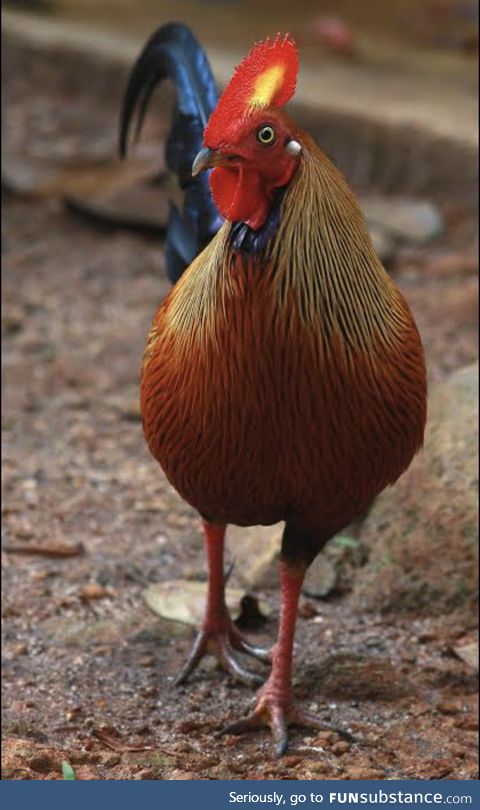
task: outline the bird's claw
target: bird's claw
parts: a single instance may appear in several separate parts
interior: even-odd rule
[[[241,635],[238,631],[233,634],[232,641],[234,648],[266,664],[270,665],[272,661],[272,653],[271,649],[267,649],[253,645],[241,636]]]
[[[212,630],[207,626],[201,629],[192,647],[191,651],[185,664],[176,680],[176,686],[184,683],[200,662],[207,652],[212,652],[224,669],[230,673],[235,679],[248,686],[255,687],[263,683],[262,677],[243,668],[236,658],[234,652],[236,650],[249,655],[265,663],[270,663],[270,651],[253,646],[242,637],[240,633],[229,619],[225,627],[220,630]]]
[[[270,726],[276,746],[276,757],[281,757],[286,753],[288,745],[288,726],[297,726],[315,729],[332,731],[349,742],[355,742],[354,737],[347,731],[328,725],[312,714],[300,708],[293,702],[284,706],[281,700],[265,695],[260,695],[255,708],[250,714],[236,722],[229,724],[219,734],[241,734],[245,732],[253,731],[266,726]]]

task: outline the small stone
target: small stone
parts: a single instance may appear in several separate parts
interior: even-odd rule
[[[83,712],[83,711],[82,707],[73,707],[66,712],[66,717],[67,721],[71,722],[77,719]]]
[[[302,618],[307,620],[312,618],[317,615],[317,609],[315,605],[310,601],[301,601],[298,611],[298,615]]]
[[[331,561],[326,556],[318,555],[307,571],[302,591],[307,596],[319,599],[326,598],[335,588],[337,581],[337,572]]]
[[[313,740],[312,744],[315,746],[319,746],[323,748],[331,747],[332,743],[334,743],[338,738],[336,734],[332,731],[325,730],[320,732],[317,737]]]
[[[443,219],[439,210],[431,202],[405,197],[387,197],[372,195],[361,199],[362,209],[370,228],[381,228],[393,237],[400,238],[416,244],[426,244],[442,235],[444,227]]]
[[[75,769],[75,776],[77,780],[85,781],[98,780],[98,770],[90,766],[86,765],[87,766],[80,766]]]
[[[353,780],[380,779],[384,777],[384,773],[376,769],[366,766],[357,765],[353,765],[348,767],[346,771],[346,775],[348,779]]]
[[[389,610],[398,613],[414,610],[417,617],[448,614],[454,609],[473,605],[478,591],[478,462],[477,451],[478,429],[478,364],[460,369],[429,391],[427,424],[423,449],[393,487],[384,491],[375,501],[360,529],[361,540],[371,549],[369,559],[354,583],[354,599],[364,602],[369,609]],[[418,633],[418,644],[428,644],[439,639],[440,628],[427,626]]]
[[[462,706],[459,702],[455,700],[444,699],[438,701],[436,705],[436,710],[443,714],[457,714],[462,711]]]
[[[117,753],[100,753],[100,762],[103,766],[108,767],[112,767],[118,764],[121,760],[121,755]]]
[[[332,752],[338,755],[341,755],[348,752],[351,746],[347,741],[341,740],[334,744],[331,748]]]
[[[101,599],[107,597],[112,596],[112,590],[97,583],[93,582],[86,585],[82,588],[81,594],[81,598],[85,600],[94,600]]]
[[[286,767],[296,767],[299,763],[303,761],[303,757],[299,755],[290,755],[282,757],[282,764]]]
[[[308,761],[308,766],[313,773],[320,773],[322,774],[326,772],[330,772],[332,768],[330,764],[324,761],[313,761]]]
[[[155,779],[155,773],[154,769],[150,768],[143,768],[136,773],[134,778],[137,780],[150,780]]]

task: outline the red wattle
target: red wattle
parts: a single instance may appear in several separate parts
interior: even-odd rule
[[[229,168],[221,166],[214,169],[210,176],[210,185],[214,201],[221,214],[229,221],[243,221],[254,230],[258,230],[264,223],[267,217],[271,201],[272,195],[266,187],[264,181],[257,172],[242,167],[238,168]]]

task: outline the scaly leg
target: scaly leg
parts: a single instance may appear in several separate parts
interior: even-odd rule
[[[226,526],[215,526],[204,522],[204,529],[208,566],[208,588],[206,610],[202,626],[183,669],[177,679],[176,684],[184,683],[208,651],[213,653],[225,669],[238,680],[250,686],[254,686],[263,683],[263,679],[258,675],[246,671],[236,659],[234,649],[245,653],[265,662],[270,663],[270,652],[253,646],[244,639],[230,617],[225,600],[224,557],[224,541]]]
[[[226,727],[222,733],[241,733],[269,725],[276,743],[276,753],[279,758],[286,752],[288,743],[287,729],[289,725],[297,725],[321,730],[326,729],[333,730],[346,739],[354,739],[347,733],[322,723],[319,719],[298,707],[295,702],[292,690],[292,662],[294,635],[299,596],[307,566],[290,566],[285,562],[280,562],[281,604],[280,622],[277,642],[273,649],[272,673],[258,694],[255,709],[245,718]]]

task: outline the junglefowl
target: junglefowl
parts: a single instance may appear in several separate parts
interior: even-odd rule
[[[360,209],[341,174],[308,135],[282,111],[295,90],[298,67],[297,47],[289,34],[256,44],[235,72],[218,102],[207,59],[189,29],[176,23],[159,29],[147,44],[131,74],[125,98],[121,130],[121,150],[125,152],[129,126],[139,99],[142,117],[156,82],[172,77],[177,87],[177,103],[166,163],[183,165],[176,169],[185,192],[185,211],[173,213],[174,239],[188,243],[187,251],[177,244],[173,278],[195,245],[199,252],[158,309],[149,334],[142,367],[141,404],[144,433],[150,450],[179,494],[198,511],[203,521],[208,567],[208,594],[204,622],[178,682],[184,682],[209,649],[232,675],[249,685],[258,681],[237,661],[236,650],[271,662],[271,673],[259,692],[253,712],[227,729],[234,733],[270,724],[279,756],[287,749],[287,725],[325,726],[296,705],[291,686],[293,641],[298,602],[305,571],[328,540],[366,511],[376,496],[403,473],[422,444],[426,417],[426,375],[421,341],[408,305],[376,255]],[[246,642],[231,619],[225,605],[223,555],[226,524],[245,526],[274,524],[284,520],[280,567],[281,606],[278,637],[270,655]],[[202,172],[210,172],[208,194]],[[225,221],[220,225],[212,200]]]

